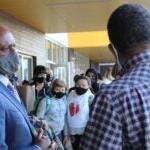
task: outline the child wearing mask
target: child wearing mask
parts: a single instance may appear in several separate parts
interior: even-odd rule
[[[71,136],[71,141],[73,149],[74,150],[78,150],[79,143],[85,128],[88,120],[89,118],[89,109],[94,97],[94,96],[89,88],[90,88],[90,84],[88,78],[84,76],[79,76],[75,81],[75,90],[73,90],[69,93],[68,98],[67,118],[67,126],[65,129],[65,133],[66,137],[65,138],[65,142],[67,142],[68,138],[68,136]]]
[[[33,78],[30,82],[30,85],[34,87],[32,88],[35,88],[35,99],[34,104],[33,111],[30,112],[30,115],[36,115],[37,109],[39,104],[41,100],[45,98],[47,96],[51,97],[52,95],[50,89],[49,91],[49,87],[47,83],[47,74],[48,76],[46,69],[46,67],[41,65],[39,65],[35,67],[34,70],[33,74]]]
[[[55,133],[60,139],[62,142],[63,137],[63,133],[65,121],[66,114],[67,110],[66,87],[65,83],[61,80],[57,79],[53,81],[51,89],[53,91],[51,91],[53,96],[50,98],[48,97],[41,100],[38,106],[36,114],[37,117],[43,119],[47,121],[49,127],[52,127]]]

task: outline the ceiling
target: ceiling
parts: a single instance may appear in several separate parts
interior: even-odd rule
[[[74,37],[73,33],[79,33],[81,34],[87,32],[91,33],[90,37],[91,37],[90,43],[93,43],[97,36],[94,37],[93,32],[97,32],[98,35],[102,31],[106,31],[106,27],[108,18],[113,10],[118,6],[123,3],[140,3],[150,8],[150,0],[0,0],[0,10],[5,12],[13,16],[19,20],[31,26],[44,33],[61,33],[66,32],[70,33],[70,38]],[[108,41],[100,41],[99,45],[95,45],[83,44],[85,46],[81,46],[82,40],[87,37],[83,36],[81,40],[75,40],[77,46],[75,47],[69,43],[69,47],[74,48],[80,52],[88,56],[92,60],[98,62],[112,62],[113,58],[108,51],[107,47]],[[108,39],[107,34],[106,35],[103,39]],[[70,42],[73,43],[75,42]]]

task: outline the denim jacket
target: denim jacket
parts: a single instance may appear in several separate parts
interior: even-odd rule
[[[39,104],[37,111],[36,116],[43,119],[47,121],[48,125],[53,128],[56,134],[57,135],[61,133],[61,131],[63,131],[65,123],[66,114],[67,110],[67,99],[65,95],[64,97],[60,99],[56,99],[55,97],[49,98],[50,103],[50,107],[48,111],[46,110],[47,108],[47,104],[46,99],[41,100],[41,102]]]

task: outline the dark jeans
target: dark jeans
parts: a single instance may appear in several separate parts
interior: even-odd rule
[[[61,133],[57,135],[62,143],[63,143],[64,138],[63,131]]]
[[[75,135],[71,136],[71,141],[73,150],[79,150],[80,140],[81,142],[82,135]]]

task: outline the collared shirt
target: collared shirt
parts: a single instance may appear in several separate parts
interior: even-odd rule
[[[5,76],[1,74],[0,75],[0,82],[7,87],[10,83],[9,79]],[[33,145],[35,146],[37,150],[41,150],[41,148],[37,145]],[[20,98],[18,97],[17,96],[17,100],[20,102]],[[18,98],[19,98],[19,99],[18,100]]]
[[[7,77],[1,74],[0,75],[0,82],[6,86],[7,88],[9,84],[13,89],[14,93],[14,94],[18,101],[21,102],[20,98],[17,91],[13,85],[12,85]]]
[[[146,51],[133,57],[132,59],[128,61],[127,65],[125,66],[125,70],[124,75],[117,80],[113,82],[109,85],[102,86],[99,93],[96,96],[93,105],[91,113],[90,119],[85,130],[80,146],[80,150],[148,150],[150,147],[150,52]]]
[[[0,75],[0,82],[2,82],[7,88],[7,86],[9,83],[9,79],[5,76],[1,74]]]

